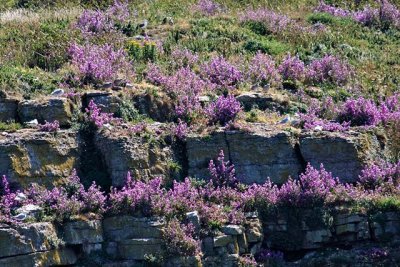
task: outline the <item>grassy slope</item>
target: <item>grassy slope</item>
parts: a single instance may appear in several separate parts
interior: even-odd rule
[[[229,11],[221,16],[210,18],[201,17],[191,12],[191,5],[196,1],[174,1],[170,0],[140,1],[130,1],[132,9],[137,9],[140,18],[150,19],[150,31],[155,39],[159,38],[173,46],[180,45],[199,52],[205,58],[216,52],[231,58],[247,58],[258,50],[262,50],[280,59],[288,52],[298,53],[303,60],[307,61],[327,53],[344,57],[354,66],[357,86],[370,96],[379,96],[398,89],[400,66],[400,31],[391,30],[384,32],[362,26],[350,20],[324,15],[313,14],[312,9],[319,2],[315,0],[265,1],[222,1]],[[5,0],[3,7],[27,6],[31,8],[26,15],[14,10],[0,14],[0,87],[8,91],[15,91],[30,98],[32,94],[47,93],[56,87],[62,75],[67,58],[66,51],[70,41],[79,39],[79,34],[70,26],[80,12],[80,7],[73,1],[49,1],[25,0],[14,1],[10,0]],[[284,13],[304,24],[321,22],[329,28],[325,34],[316,37],[302,36],[281,36],[259,34],[254,28],[239,25],[236,14],[248,6],[264,6]],[[326,87],[324,91],[328,94],[341,97],[347,95],[347,89]],[[165,16],[173,16],[176,23],[171,27],[162,27],[161,22]],[[351,6],[352,1],[340,1],[341,6]],[[137,70],[143,69],[144,63],[137,63]],[[82,1],[89,7],[95,5],[90,1]],[[51,11],[44,8],[51,4]],[[160,63],[168,59],[160,57]]]

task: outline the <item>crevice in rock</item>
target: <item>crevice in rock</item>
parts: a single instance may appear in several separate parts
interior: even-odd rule
[[[231,164],[236,164],[232,162],[231,150],[229,142],[227,136],[227,134],[224,130],[224,139],[226,144],[228,155],[227,155],[229,160]]]
[[[298,141],[296,144],[295,142],[294,148],[296,156],[297,156],[301,166],[301,171],[298,173],[299,175],[305,171],[307,166],[307,162],[304,158],[301,152],[300,145]]]
[[[79,151],[78,174],[82,182],[86,188],[90,186],[94,180],[97,185],[101,186],[102,190],[108,192],[111,186],[111,182],[109,172],[104,162],[101,154],[98,150],[95,144],[95,132],[90,129],[81,129],[78,134],[79,136]]]

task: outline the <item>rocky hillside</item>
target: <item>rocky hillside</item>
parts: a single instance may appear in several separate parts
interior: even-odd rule
[[[399,89],[400,57],[400,10],[397,1],[316,1],[312,0],[268,1],[144,1],[61,1],[7,0],[0,7],[0,196],[0,266],[380,266],[397,266],[400,259],[400,97]]]

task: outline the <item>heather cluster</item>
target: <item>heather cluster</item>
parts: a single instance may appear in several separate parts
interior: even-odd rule
[[[253,57],[249,63],[247,73],[247,79],[254,85],[258,85],[263,87],[278,83],[280,79],[278,71],[276,67],[276,64],[272,57],[261,52],[257,52],[257,54]]]
[[[381,161],[379,162],[375,162],[365,167],[362,171],[359,177],[359,181],[362,186],[366,189],[375,189],[379,187],[385,187],[388,185],[392,185],[396,187],[400,187],[400,161],[395,164],[388,162]]]
[[[238,181],[236,177],[234,165],[229,163],[229,161],[225,161],[225,157],[222,149],[219,154],[216,162],[215,163],[212,159],[209,164],[209,170],[213,184],[219,186],[225,186],[234,187],[237,185]]]
[[[83,12],[76,22],[75,27],[81,31],[84,37],[89,37],[96,34],[100,34],[108,32],[114,29],[115,24],[122,24],[128,19],[130,15],[127,2],[115,1],[113,5],[109,7],[106,11],[96,10],[84,10]]]
[[[216,14],[222,10],[222,9],[221,5],[211,0],[200,0],[194,5],[193,9],[203,15],[208,16],[212,16]]]
[[[346,17],[351,18],[360,23],[364,25],[369,26],[378,25],[384,28],[387,28],[391,26],[395,28],[400,28],[400,10],[393,4],[386,0],[379,1],[379,8],[373,8],[367,5],[362,9],[357,11],[352,11],[329,5],[321,1],[314,11],[318,12],[322,12],[330,14],[334,16],[341,17]]]
[[[106,82],[115,80],[120,73],[127,74],[130,70],[130,66],[126,58],[125,52],[121,49],[116,49],[111,45],[107,44],[103,45],[95,45],[91,44],[79,45],[75,43],[70,46],[69,53],[71,57],[71,64],[76,69],[78,78],[83,84]]]
[[[241,106],[234,96],[228,95],[227,97],[221,96],[215,101],[209,104],[206,109],[206,113],[209,119],[209,122],[213,124],[218,124],[225,125],[235,119],[237,115],[241,110]]]
[[[253,22],[262,23],[269,32],[274,33],[280,33],[286,31],[290,28],[294,28],[299,27],[294,20],[290,19],[288,16],[280,14],[268,9],[264,9],[260,8],[261,9],[249,9],[243,12],[239,17],[240,21],[244,23],[249,22]]]
[[[204,79],[206,79],[218,90],[235,89],[242,80],[242,74],[240,70],[229,62],[222,56],[218,56],[213,58],[203,66]]]
[[[89,103],[88,107],[85,109],[86,113],[87,120],[92,123],[97,127],[100,128],[107,124],[116,124],[120,123],[120,119],[114,117],[112,113],[106,113],[102,112],[100,108],[95,104],[93,100],[92,99]]]
[[[378,105],[372,100],[361,97],[354,99],[348,99],[343,103],[336,106],[331,98],[326,98],[320,103],[317,101],[312,101],[308,108],[308,112],[300,115],[304,129],[317,129],[331,131],[346,131],[352,126],[364,126],[368,127],[383,124],[385,125],[390,123],[399,121],[400,117],[399,108],[397,104],[399,100],[398,94],[389,97],[379,105]]]
[[[55,120],[53,122],[49,122],[45,121],[45,123],[39,126],[40,131],[51,132],[56,132],[61,129],[60,128],[59,121]]]
[[[298,80],[300,81],[304,79],[305,71],[305,66],[304,62],[299,59],[298,56],[291,56],[289,53],[283,60],[279,67],[278,71],[282,77],[283,80],[289,80],[294,81]]]
[[[352,72],[349,65],[342,60],[334,56],[330,55],[327,55],[322,58],[313,60],[307,68],[307,77],[311,83],[315,83],[318,84],[328,82],[338,85],[343,85],[348,82]]]
[[[191,224],[181,224],[178,220],[174,219],[169,222],[165,230],[164,229],[163,237],[166,242],[167,250],[171,255],[194,256],[198,255],[200,252],[200,241],[194,238],[194,226]]]
[[[199,61],[199,57],[197,53],[194,53],[186,48],[175,48],[171,53],[171,58],[173,66],[176,68],[188,67],[193,68],[198,61]]]

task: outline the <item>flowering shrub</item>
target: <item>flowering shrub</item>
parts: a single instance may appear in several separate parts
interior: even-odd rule
[[[49,122],[45,121],[46,122],[42,125],[39,125],[39,127],[40,131],[51,132],[56,132],[60,130],[60,128],[59,121],[55,120],[53,122]]]
[[[59,222],[61,222],[72,219],[75,216],[83,214],[91,214],[94,216],[101,217],[105,211],[106,197],[99,187],[94,182],[87,191],[84,188],[74,170],[70,177],[68,178],[63,187],[55,187],[50,190],[41,187],[37,185],[33,185],[24,192],[27,197],[26,203],[38,205],[44,209],[45,216]]]
[[[173,132],[174,136],[180,140],[184,140],[185,139],[188,132],[188,127],[187,123],[186,123],[179,119],[178,122],[178,124],[173,128]]]
[[[391,186],[391,185],[398,186],[400,179],[400,161],[396,164],[391,163],[381,161],[383,162],[375,162],[364,168],[361,172],[359,179],[360,184],[366,189],[375,189],[379,187],[386,186],[386,185]]]
[[[316,12],[322,12],[330,14],[334,16],[343,17],[347,17],[351,15],[351,12],[347,10],[329,5],[324,2],[325,1],[320,1],[318,6],[315,9]]]
[[[373,126],[378,124],[381,120],[381,116],[380,111],[373,101],[362,97],[356,99],[350,99],[345,102],[339,115],[339,121],[346,121],[351,122],[351,126]]]
[[[109,18],[115,23],[123,24],[130,16],[128,1],[124,1],[124,2],[116,0],[107,10],[106,13]]]
[[[281,75],[283,80],[289,80],[294,81],[299,80],[299,81],[303,80],[305,73],[305,67],[304,62],[299,59],[297,55],[292,57],[289,53],[284,59],[280,65],[278,69],[280,74]]]
[[[186,48],[180,49],[182,48],[175,48],[171,53],[172,64],[173,64],[175,68],[189,67],[191,68],[198,62],[199,58],[198,54],[192,52]]]
[[[247,74],[248,80],[253,84],[258,84],[262,86],[273,84],[279,81],[279,75],[274,61],[271,56],[258,52],[252,59],[249,64],[249,68]]]
[[[17,193],[12,192],[10,188],[9,183],[5,175],[3,175],[1,180],[0,189],[0,222],[6,223],[10,223],[13,222],[13,218],[11,216],[11,212],[13,208],[17,205],[17,201],[15,200],[16,194]]]
[[[129,64],[126,59],[125,52],[121,49],[116,51],[110,44],[99,45],[86,44],[82,46],[75,43],[70,46],[69,53],[71,57],[71,62],[73,66],[77,71],[78,77],[82,83],[86,84],[91,83],[97,83],[109,81],[112,81],[117,78],[118,73],[122,71],[129,72],[130,70]]]
[[[229,122],[233,121],[241,110],[240,103],[236,100],[234,96],[228,95],[227,97],[221,96],[215,101],[209,104],[206,110],[206,114],[208,115],[210,123],[217,124],[215,123],[220,123],[221,125],[225,125]]]
[[[310,82],[315,83],[320,83],[329,82],[338,85],[343,85],[347,83],[350,77],[351,71],[350,66],[338,58],[334,56],[330,55],[326,55],[326,56],[320,59],[313,60],[307,68],[307,78]]]
[[[195,10],[200,13],[207,16],[211,16],[216,14],[222,10],[221,6],[217,3],[211,0],[199,0],[195,6],[194,4],[194,10]]]
[[[400,10],[393,4],[386,0],[380,1],[380,7],[375,9],[367,5],[361,10],[352,12],[352,11],[347,10],[336,7],[326,4],[322,0],[315,10],[317,12],[325,12],[337,17],[348,17],[354,19],[354,20],[367,26],[379,25],[381,27],[385,29],[391,26],[396,28],[400,28]]]
[[[85,37],[90,36],[96,34],[101,34],[110,31],[114,29],[115,24],[121,24],[125,22],[129,18],[130,14],[129,13],[128,2],[115,1],[105,12],[98,10],[84,10],[76,22],[75,27],[81,31]]]
[[[167,251],[172,255],[191,256],[197,256],[200,252],[200,242],[194,239],[194,228],[192,224],[187,224],[189,225],[182,224],[177,220],[173,218],[167,225],[163,233],[163,238],[166,242]]]
[[[283,31],[287,31],[291,27],[297,26],[294,21],[289,18],[288,16],[282,15],[268,9],[260,9],[253,10],[255,9],[249,9],[242,13],[239,18],[241,22],[255,22],[262,23],[269,32],[274,33],[279,33]]]
[[[242,75],[238,68],[228,62],[225,58],[221,57],[215,57],[208,62],[208,63],[203,66],[204,74],[204,78],[207,79],[214,85],[215,89],[223,90],[226,89],[234,89],[242,80]]]
[[[154,214],[158,214],[157,205],[156,206],[157,200],[159,203],[159,198],[163,196],[164,192],[161,188],[162,182],[162,178],[156,178],[152,179],[147,182],[139,181],[133,181],[129,171],[128,172],[125,185],[122,189],[112,188],[109,197],[109,212],[112,214],[129,214],[149,216]]]
[[[106,124],[117,124],[121,122],[121,120],[117,118],[114,118],[112,113],[107,113],[101,112],[101,109],[95,104],[93,100],[91,100],[88,106],[89,107],[85,109],[87,119],[97,127],[100,128]]]
[[[258,265],[256,261],[253,256],[241,256],[239,257],[238,266],[241,267],[257,267]]]
[[[84,10],[82,14],[78,19],[76,25],[75,23],[75,27],[85,34],[97,34],[110,31],[113,27],[112,23],[109,19],[106,14],[105,15],[102,11],[96,10],[97,11],[89,10]]]
[[[224,153],[222,149],[219,154],[216,162],[215,163],[212,159],[209,163],[209,167],[208,167],[210,175],[211,175],[211,180],[215,186],[224,186],[235,187],[239,181],[236,179],[234,165],[229,163],[229,161],[225,161]]]

